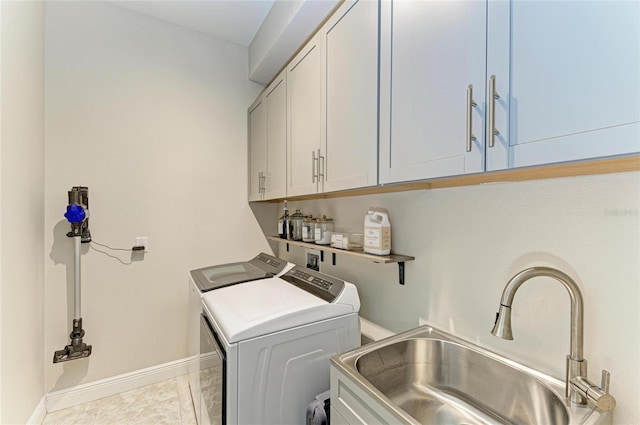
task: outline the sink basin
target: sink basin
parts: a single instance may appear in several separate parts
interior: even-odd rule
[[[424,326],[362,347],[332,358],[332,363],[341,370],[384,407],[405,423],[414,424],[463,424],[472,425],[487,424],[540,425],[605,424],[611,421],[611,414],[597,411],[591,407],[566,404],[564,393],[564,382],[545,375],[431,327]]]
[[[561,399],[551,390],[533,377],[454,342],[428,338],[416,338],[401,341],[381,347],[358,358],[356,362],[356,370],[378,390],[404,411],[425,423],[485,423],[491,419],[502,423],[525,424],[552,424],[561,425],[569,423],[568,413]],[[433,422],[426,419],[439,419]]]

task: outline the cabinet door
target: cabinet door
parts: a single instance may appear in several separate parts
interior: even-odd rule
[[[487,149],[487,168],[491,170],[640,152],[640,1],[545,1],[541,2],[513,1],[509,2],[489,2],[488,74],[497,76],[496,128],[500,133],[495,140],[495,146]]]
[[[315,193],[322,190],[318,175],[319,152],[321,143],[321,48],[316,35],[289,64],[287,70],[287,82],[289,127],[287,169],[287,190],[288,196],[292,196]]]
[[[380,155],[380,183],[404,181],[484,171],[484,133],[486,45],[486,1],[402,1],[382,2],[381,60]],[[476,107],[471,109],[472,132],[476,139],[467,152],[467,89],[471,84]]]
[[[378,142],[377,130],[378,84],[378,1],[362,0],[359,1],[347,1],[338,9],[321,30],[323,34],[323,81],[325,82],[324,99],[327,105],[321,109],[326,115],[324,121],[326,138],[321,153],[320,168],[324,175],[324,192],[377,185]]]
[[[333,406],[330,406],[330,412],[331,424],[336,425],[350,425],[338,412]]]
[[[268,88],[265,95],[266,111],[266,177],[263,184],[264,188],[264,199],[282,198],[286,196],[286,148],[287,124],[286,115],[287,111],[286,84],[286,73],[282,72],[278,77]]]
[[[331,409],[341,416],[337,423],[346,423],[352,425],[386,425],[399,423],[398,418],[394,416],[377,400],[372,397],[350,378],[336,368],[331,365],[330,372]]]
[[[264,103],[264,97],[261,95],[249,109],[248,114],[249,130],[249,141],[248,145],[249,153],[249,160],[248,193],[249,201],[262,200],[262,177],[266,170],[266,109]]]

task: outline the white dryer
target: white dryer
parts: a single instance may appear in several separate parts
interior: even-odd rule
[[[204,294],[202,298],[203,306],[202,326],[204,338],[212,344],[199,355],[203,366],[210,374],[211,391],[204,392],[203,422],[233,425],[249,424],[298,425],[306,422],[306,408],[316,395],[329,389],[329,358],[335,354],[360,346],[360,336],[358,314],[360,303],[356,287],[352,284],[314,271],[296,266],[280,277],[258,280],[224,288]]]

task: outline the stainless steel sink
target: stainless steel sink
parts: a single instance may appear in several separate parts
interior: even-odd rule
[[[334,364],[402,422],[410,424],[519,424],[542,425],[605,424],[611,422],[611,415],[586,406],[573,405],[566,402],[564,395],[564,383],[438,330],[424,326],[387,339],[370,344],[332,358]]]

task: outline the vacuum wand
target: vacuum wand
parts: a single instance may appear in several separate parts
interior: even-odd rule
[[[66,235],[73,238],[74,246],[74,311],[73,328],[70,335],[71,343],[62,350],[55,351],[52,363],[56,363],[83,358],[90,356],[92,351],[92,346],[83,342],[83,338],[85,333],[82,328],[81,307],[81,243],[91,241],[91,237],[88,225],[88,218],[89,214],[88,205],[88,188],[80,186],[74,187],[68,192],[69,198],[69,204],[67,207],[67,211],[64,215],[71,224],[71,231]]]
[[[74,309],[74,318],[81,318],[81,236],[73,236],[74,244]]]

